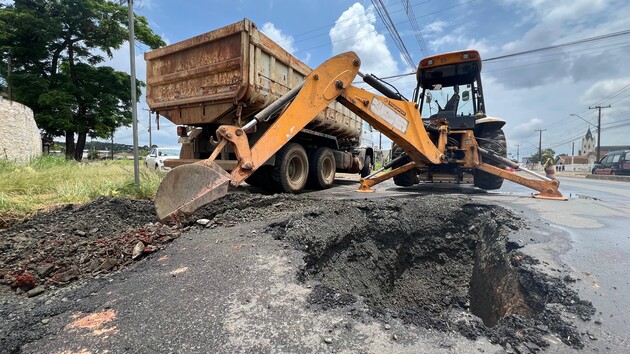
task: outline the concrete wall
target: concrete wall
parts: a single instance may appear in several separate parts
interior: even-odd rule
[[[32,110],[24,105],[1,98],[0,99],[0,159],[7,159],[18,162],[28,162],[30,159],[41,156],[42,152],[41,139],[40,132],[35,122]]]

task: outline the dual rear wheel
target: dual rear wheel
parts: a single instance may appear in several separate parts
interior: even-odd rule
[[[251,176],[246,181],[248,184],[269,190],[273,192],[296,193],[302,190],[307,186],[310,188],[321,189],[330,188],[334,182],[336,167],[334,156],[331,148],[321,147],[315,150],[309,155],[301,145],[296,143],[290,143],[285,146],[276,153],[276,161],[275,166],[267,165],[260,168]]]

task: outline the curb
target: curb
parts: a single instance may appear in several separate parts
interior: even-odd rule
[[[611,181],[626,182],[630,182],[630,176],[626,176],[608,175],[594,175],[590,174],[592,175],[587,175],[584,177],[588,179],[605,180]]]

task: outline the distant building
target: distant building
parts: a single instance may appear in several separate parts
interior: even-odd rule
[[[587,165],[589,164],[587,156],[569,156],[563,155],[561,156],[557,156],[555,160],[555,165],[569,165],[573,164],[580,165]]]

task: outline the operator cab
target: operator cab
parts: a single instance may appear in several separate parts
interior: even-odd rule
[[[417,80],[418,84],[414,92],[414,101],[418,104],[420,112],[424,122],[431,124],[442,119],[447,119],[450,129],[474,129],[476,120],[485,117],[485,108],[480,74],[482,63],[478,52],[474,50],[462,51],[442,54],[426,58],[420,61],[417,73]]]

